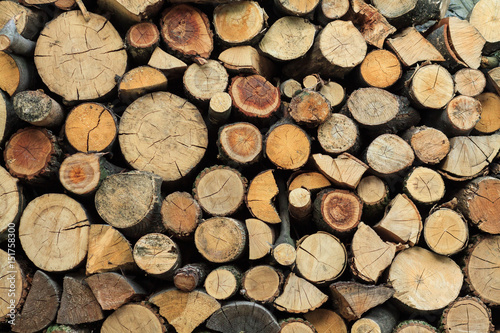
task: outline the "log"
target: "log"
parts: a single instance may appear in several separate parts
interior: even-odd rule
[[[118,123],[116,116],[110,109],[99,103],[90,102],[80,104],[71,110],[66,119],[64,127],[64,133],[68,142],[74,150],[82,152],[106,152],[111,151],[117,136],[118,128],[117,130]]]
[[[387,44],[390,49],[392,49],[404,66],[412,66],[418,62],[425,61],[446,61],[442,54],[413,27],[409,27],[397,34],[387,40]]]
[[[453,47],[449,32],[449,24],[442,20],[439,24],[431,28],[429,33],[426,37],[427,41],[431,43],[439,52],[443,57],[444,61],[440,63],[443,67],[453,71],[468,66],[465,62],[461,60],[454,50]]]
[[[497,66],[496,68],[492,69],[487,72],[488,82],[490,90],[495,91],[498,95],[500,92],[500,70]]]
[[[305,237],[298,241],[297,246],[296,270],[298,274],[314,284],[322,284],[337,279],[345,270],[347,262],[347,253],[343,244],[334,236],[326,232],[321,231]]]
[[[432,251],[438,254],[450,256],[459,252],[465,248],[467,244],[469,236],[469,232],[466,220],[464,218],[460,213],[448,208],[441,208],[432,212],[426,219],[424,224],[423,235],[426,243]]]
[[[403,183],[403,190],[414,203],[424,205],[432,205],[443,199],[445,192],[445,184],[440,174],[435,170],[425,167],[416,167],[408,173]]]
[[[103,97],[112,91],[116,84],[115,78],[116,74],[120,77],[126,72],[127,56],[122,39],[112,25],[103,17],[89,12],[91,19],[87,22],[79,11],[70,11],[62,14],[47,24],[37,41],[34,59],[37,70],[42,80],[52,92],[60,96],[68,102],[76,102],[97,99]],[[58,41],[58,48],[52,48],[54,41]],[[60,62],[64,62],[64,66],[60,66]],[[93,84],[88,84],[90,79]]]
[[[474,130],[481,134],[490,134],[496,132],[500,127],[500,117],[496,111],[500,106],[500,96],[496,94],[489,92],[485,92],[475,97],[481,104],[482,113],[481,114],[481,118],[474,128]]]
[[[74,9],[77,5],[77,1],[75,0],[58,0],[52,3],[59,9],[66,11]],[[79,1],[80,3],[80,0]]]
[[[279,265],[286,266],[290,266],[295,263],[297,255],[295,242],[291,237],[290,232],[291,226],[288,197],[288,194],[285,181],[282,174],[278,174],[276,181],[279,191],[278,200],[280,221],[281,219],[280,233],[273,246],[271,254],[273,258]]]
[[[207,276],[205,280],[204,286],[207,293],[208,294],[218,300],[226,300],[232,297],[239,291],[241,282],[241,273],[239,269],[234,266],[229,265],[225,266],[221,266],[211,271]]]
[[[179,290],[187,292],[191,292],[198,287],[201,286],[207,276],[208,268],[206,264],[202,263],[195,263],[191,264],[188,264],[176,270],[173,278],[174,284]]]
[[[346,112],[352,116],[361,126],[377,134],[384,133],[396,133],[415,125],[420,121],[420,115],[410,105],[409,101],[404,97],[398,96],[382,89],[369,87],[371,88],[361,88],[354,91],[347,100]]]
[[[15,113],[11,102],[4,92],[0,90],[0,146],[4,147],[3,145],[8,138],[9,138],[13,131],[17,129],[20,122],[19,119]]]
[[[394,290],[389,287],[381,285],[369,285],[353,282],[340,281],[330,285],[330,290],[332,295],[334,307],[338,310],[340,315],[346,320],[351,321],[359,319],[364,313],[377,306],[385,302],[394,295]]]
[[[313,45],[316,31],[316,27],[304,18],[290,16],[286,16],[280,18],[269,28],[259,44],[260,50],[271,59],[282,62],[297,59],[304,56]]]
[[[74,268],[81,264],[87,255],[89,232],[89,223],[87,214],[80,203],[63,194],[45,194],[36,198],[29,203],[24,211],[19,224],[19,238],[22,247],[29,259],[39,268],[49,272],[63,272]]]
[[[453,50],[458,57],[470,68],[475,69],[479,68],[481,61],[481,54],[486,41],[484,37],[480,34],[478,30],[466,20],[462,20],[456,17],[448,17],[439,23],[444,22],[448,24],[448,33]]]
[[[314,202],[313,215],[313,220],[320,229],[343,236],[351,232],[356,228],[360,221],[362,212],[362,202],[353,192],[345,190],[331,189],[325,189],[318,194]]]
[[[313,325],[311,323],[300,318],[290,318],[284,320],[280,322],[280,328],[281,328],[280,332],[285,333],[294,333],[292,332],[301,333],[315,333],[317,332]]]
[[[280,83],[279,87],[282,99],[291,100],[294,96],[302,91],[302,84],[299,82],[293,79],[288,79]]]
[[[457,195],[458,202],[457,207],[467,218],[469,222],[480,230],[487,233],[496,234],[500,234],[500,224],[497,217],[499,208],[496,203],[497,200],[500,196],[500,180],[495,177],[487,176],[485,177],[479,177],[467,183],[461,191]]]
[[[0,4],[0,28],[5,26],[8,21],[13,18],[16,18],[15,23],[18,33],[25,38],[32,39],[38,34],[45,23],[46,18],[42,12],[34,8],[28,8],[16,2],[7,1]]]
[[[15,95],[12,101],[15,113],[22,120],[36,126],[52,128],[58,128],[64,120],[65,116],[61,107],[57,102],[40,90],[34,91],[24,91]]]
[[[362,318],[358,320],[353,324],[351,329],[351,333],[360,333],[373,331],[374,332],[387,333],[391,333],[398,322],[399,314],[395,307],[384,306],[380,306],[371,310]]]
[[[446,107],[441,113],[440,117],[436,123],[436,127],[441,130],[450,137],[469,134],[480,120],[482,111],[481,103],[472,97],[466,96],[457,96],[450,101]]]
[[[362,202],[363,204],[363,209],[362,220],[366,221],[373,220],[380,216],[382,212],[390,201],[389,192],[389,188],[386,182],[374,175],[370,175],[361,179],[356,189],[356,193]]]
[[[231,45],[250,44],[256,40],[267,25],[267,14],[257,1],[246,1],[244,2],[234,2],[226,4],[220,4],[214,9],[213,16],[213,23],[216,36],[225,44]]]
[[[221,306],[218,301],[204,292],[197,290],[188,293],[180,291],[176,289],[165,289],[149,297],[149,301],[159,308],[159,314],[167,320],[169,324],[173,326],[178,333],[189,333],[214,314]]]
[[[238,259],[242,254],[245,248],[247,239],[246,231],[242,222],[232,218],[224,217],[213,217],[201,223],[195,231],[194,240],[196,248],[205,259],[213,263],[226,263]]]
[[[198,57],[208,59],[213,49],[213,33],[210,28],[210,24],[206,14],[197,8],[184,4],[179,4],[168,8],[163,11],[160,22],[161,26],[160,32],[162,37],[168,48],[181,58],[188,60],[192,60]]]
[[[59,306],[61,294],[61,288],[53,279],[41,270],[37,270],[33,276],[29,293],[24,304],[21,312],[16,315],[15,325],[12,326],[12,332],[36,332],[42,330],[52,323],[56,317]]]
[[[354,0],[351,2],[352,14],[352,20],[359,28],[362,35],[367,43],[381,49],[383,46],[385,39],[396,31],[396,28],[392,26],[382,14],[373,6],[364,2],[363,0]]]
[[[171,182],[179,180],[185,176],[199,163],[205,152],[208,142],[208,135],[205,123],[196,107],[182,98],[167,92],[157,92],[139,98],[128,107],[122,116],[119,128],[119,140],[121,150],[127,162],[135,169],[153,172],[161,176],[164,182]]]
[[[164,51],[160,47],[156,47],[153,52],[147,63],[150,67],[156,68],[162,71],[166,75],[168,80],[176,80],[182,77],[184,73],[187,68],[187,64],[181,60],[171,55]]]
[[[416,158],[419,162],[426,164],[437,164],[446,157],[450,150],[450,143],[448,137],[442,132],[432,127],[422,126],[412,127],[402,134],[402,138],[409,143],[413,150]]]
[[[11,176],[4,168],[0,167],[0,211],[3,213],[0,213],[0,243],[16,236],[12,233],[18,223],[20,218],[26,204],[25,198],[23,194],[23,189],[17,178]],[[12,234],[12,236],[8,235]]]
[[[245,76],[247,77],[239,76],[233,78],[228,91],[232,98],[234,106],[240,117],[253,123],[262,123],[269,124],[271,118],[278,110],[281,103],[279,89],[273,85],[262,76],[258,75]]]
[[[287,120],[287,121],[275,124],[270,128],[265,137],[264,142],[264,154],[274,165],[281,169],[290,170],[295,170],[304,166],[308,159],[311,151],[311,144],[310,139],[306,132],[303,129]]]
[[[240,207],[243,203],[245,196],[247,182],[237,170],[226,166],[218,166],[216,165],[205,169],[198,175],[194,183],[193,190],[194,197],[204,211],[210,215],[215,216],[226,216],[234,214]]]
[[[498,272],[499,262],[499,254],[498,243],[500,240],[500,236],[496,235],[492,236],[484,235],[478,238],[470,247],[467,252],[464,269],[467,285],[475,296],[479,297],[481,301],[489,305],[496,306],[500,304],[500,293],[497,287],[499,282],[499,276]]]
[[[130,27],[126,34],[125,38],[126,48],[129,55],[136,64],[143,65],[147,64],[150,60],[153,53],[158,46],[160,41],[160,34],[156,25],[150,22],[141,22]]]
[[[280,327],[272,313],[263,306],[252,302],[238,301],[234,302],[228,303],[215,312],[209,319],[206,325],[209,329],[224,333],[237,333],[241,332],[256,333],[277,333],[280,331]]]
[[[323,189],[331,186],[331,183],[325,176],[318,172],[298,171],[290,177],[291,181],[289,181],[289,187],[288,189],[290,192],[298,188],[303,188],[307,190],[312,193],[316,193]]]
[[[360,279],[369,283],[376,283],[386,268],[390,266],[395,255],[396,251],[396,245],[382,240],[372,228],[360,221],[357,230],[354,234],[351,245],[352,258],[350,261],[351,265],[350,265],[353,275]]]
[[[324,123],[331,114],[331,106],[327,98],[318,92],[310,90],[303,90],[303,91],[295,95],[291,100],[288,111],[291,116],[297,124],[309,127],[316,127]]]
[[[395,293],[393,297],[409,308],[420,311],[431,311],[441,309],[447,306],[456,299],[459,294],[463,281],[463,275],[458,265],[451,259],[447,257],[438,255],[431,252],[420,247],[416,246],[405,250],[397,254],[390,268],[388,278],[392,283]],[[441,273],[436,274],[437,270]]]
[[[389,1],[379,0],[375,0],[373,3],[376,8],[388,19],[390,23],[399,28],[414,25],[420,25],[430,20],[438,20],[443,18],[447,11],[450,1],[415,0],[398,3],[394,3]]]
[[[138,267],[149,275],[161,279],[172,279],[175,271],[181,264],[181,253],[176,243],[171,240],[168,236],[160,233],[150,233],[143,236],[135,243],[133,251],[133,258]]]
[[[421,320],[407,320],[409,321],[404,321],[397,325],[394,330],[394,333],[411,333],[415,332],[422,333],[437,333],[438,331],[437,329],[426,322]]]
[[[367,54],[367,55],[361,64],[359,69],[361,80],[365,85],[377,88],[387,88],[393,85],[398,81],[402,74],[402,70],[401,65],[397,57],[389,51],[385,50],[374,50]]]
[[[113,271],[130,271],[136,269],[131,245],[123,235],[111,226],[103,224],[92,224],[89,229],[89,238],[87,259],[86,268],[86,274],[89,275]]]
[[[196,63],[190,65],[184,73],[183,80],[184,92],[185,90],[187,96],[189,96],[193,103],[199,103],[208,104],[213,95],[217,93],[223,92],[226,90],[228,83],[228,77],[226,69],[218,62],[214,60],[208,60],[201,65]]]
[[[122,25],[128,26],[153,17],[160,10],[164,3],[164,0],[149,0],[145,2],[138,0],[98,0],[98,5],[103,9],[112,13],[113,17]]]
[[[285,281],[282,294],[277,298],[274,301],[273,305],[280,311],[285,311],[291,313],[304,313],[315,310],[327,301],[328,297],[316,287],[305,279],[298,277],[295,273],[290,273],[287,277]],[[310,319],[306,318],[310,321]]]
[[[104,318],[102,310],[90,288],[86,283],[82,276],[74,275],[65,275],[63,282],[63,289],[60,307],[57,314],[56,322],[59,324],[74,325],[92,323],[103,319]]]
[[[249,184],[246,199],[246,205],[252,216],[265,222],[273,224],[280,223],[281,221],[279,214],[273,204],[273,200],[278,193],[278,187],[273,174],[273,170],[267,170],[259,173]]]
[[[101,332],[104,333],[111,333],[119,331],[128,333],[140,331],[155,333],[162,333],[166,332],[163,321],[149,306],[141,304],[126,304],[114,312],[106,319],[102,325]]]
[[[409,244],[409,246],[413,246],[418,243],[422,229],[423,229],[421,216],[415,204],[404,194],[397,194],[386,207],[384,216],[373,228],[384,240],[399,243]]]
[[[318,333],[348,333],[346,325],[344,321],[337,313],[327,309],[317,309],[304,315],[305,319],[312,323]]]
[[[350,21],[335,20],[331,22],[323,28],[315,39],[311,52],[307,53],[305,57],[296,60],[286,65],[283,69],[283,73],[287,76],[295,78],[303,77],[311,73],[316,73],[322,76],[327,77],[343,78],[347,74],[357,65],[361,63],[365,56],[367,48],[365,40],[361,34]]]
[[[264,258],[267,254],[269,254],[275,241],[275,235],[274,230],[264,222],[258,219],[252,219],[246,219],[245,222],[248,234],[249,248],[249,259],[252,260],[260,259]]]
[[[162,203],[161,210],[161,216],[163,225],[169,234],[176,238],[181,239],[191,238],[198,225],[201,221],[202,213],[199,203],[192,197],[192,195],[186,192],[174,192],[165,197]]]
[[[500,148],[500,135],[494,135],[486,136],[463,136],[455,137],[450,139],[450,152],[442,162],[440,169],[445,172],[444,176],[449,175],[457,177],[462,180],[471,179],[480,174],[485,168],[497,155]],[[472,164],[468,161],[474,161]]]
[[[22,267],[15,259],[15,247],[11,246],[8,246],[7,251],[0,250],[0,267],[2,274],[0,277],[0,295],[2,302],[2,306],[0,309],[0,318],[4,321],[10,321],[16,323],[16,315],[23,306],[27,295],[28,285],[25,274]],[[9,244],[15,244],[10,241]]]
[[[16,54],[29,56],[33,54],[35,46],[34,42],[21,36],[17,29],[15,19],[11,18],[0,30],[0,51],[9,51]]]
[[[312,204],[311,195],[310,191],[304,188],[297,188],[289,192],[288,197],[289,204],[288,208],[290,215],[294,220],[303,222],[310,219],[312,212]]]
[[[483,0],[476,3],[472,10],[470,14],[469,21],[471,25],[475,27],[484,39],[485,39],[486,43],[485,51],[489,52],[497,50],[500,46],[500,39],[495,32],[498,31],[498,19],[499,15],[497,11],[492,11],[493,8],[497,8],[497,4],[493,1],[489,0]]]
[[[266,265],[259,265],[251,268],[244,273],[241,282],[241,293],[244,297],[253,302],[271,303],[279,296],[284,279],[282,273],[272,266]]]
[[[239,122],[226,125],[220,128],[217,143],[219,153],[218,157],[227,164],[236,167],[243,167],[253,165],[260,160],[262,155],[263,143],[262,135],[259,129],[253,124],[245,122]]]
[[[319,91],[322,95],[326,97],[330,103],[330,104],[333,110],[334,109],[338,108],[345,99],[346,97],[345,89],[339,84],[335,82],[331,81],[329,82],[324,84]]]
[[[364,163],[348,153],[343,153],[335,159],[328,155],[322,154],[315,154],[311,157],[314,163],[324,176],[334,184],[340,187],[352,189],[356,188],[362,176],[369,167]]]
[[[97,191],[95,197],[95,206],[99,214],[104,221],[110,225],[116,228],[125,235],[136,239],[147,233],[157,231],[162,231],[163,227],[160,222],[161,192],[160,194],[161,181],[160,177],[149,172],[137,171],[130,171],[130,172],[115,174],[110,176],[105,179]]]
[[[227,122],[231,114],[232,102],[231,96],[225,92],[218,92],[213,95],[210,99],[209,103],[208,118],[210,123],[217,126]]]
[[[247,74],[257,74],[271,80],[275,72],[275,68],[273,63],[271,60],[264,56],[251,46],[238,46],[229,48],[221,52],[218,58],[230,73],[238,75]]]
[[[473,329],[478,332],[493,332],[494,328],[491,319],[491,311],[479,298],[468,296],[458,298],[444,310],[441,320],[441,323],[446,333],[462,332],[464,325],[467,330]]]
[[[450,102],[454,95],[454,84],[453,79],[449,72],[442,66],[436,64],[433,64],[420,67],[415,71],[411,79],[404,83],[408,90],[408,94],[416,106],[420,108],[440,109]]]
[[[304,87],[304,89],[312,90],[313,91],[317,91],[321,88],[324,83],[324,82],[318,74],[310,74],[312,75],[308,75],[303,78],[302,83]]]
[[[103,310],[115,310],[132,301],[138,300],[144,297],[146,293],[144,289],[138,284],[127,277],[115,272],[108,272],[104,273],[93,274],[85,279],[92,292]]]
[[[287,1],[289,0],[274,0],[274,5],[277,11],[283,13],[287,15],[300,16],[305,16],[310,13],[313,12],[316,7],[320,1],[318,0],[309,0],[305,1],[295,0]]]
[[[415,155],[410,145],[398,136],[394,134],[382,134],[372,141],[369,145],[366,151],[366,161],[368,166],[374,171],[381,176],[386,176],[395,175],[410,167],[413,163]]]
[[[481,71],[477,69],[468,68],[464,68],[456,72],[452,79],[455,81],[455,90],[461,95],[475,97],[483,92],[483,91],[486,86],[486,79],[484,75]]]
[[[163,91],[167,89],[167,78],[160,70],[147,66],[139,66],[127,72],[122,76],[118,86],[118,96],[121,101],[126,104],[129,104],[138,98],[146,94],[158,91]]]
[[[59,179],[64,188],[68,191],[79,196],[88,197],[95,193],[105,178],[112,174],[116,174],[125,170],[109,163],[102,154],[94,153],[77,153],[67,157],[61,164],[59,171]]]
[[[7,93],[11,97],[20,92],[28,89],[33,83],[34,75],[31,64],[27,62],[27,60],[19,56],[1,51],[0,52],[0,89]]]
[[[326,25],[333,20],[338,19],[346,15],[350,7],[350,2],[344,0],[340,1],[334,0],[322,0],[318,6],[316,10],[316,17],[317,21],[323,25]]]

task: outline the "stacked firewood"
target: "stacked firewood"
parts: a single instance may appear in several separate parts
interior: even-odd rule
[[[224,0],[22,0],[0,2],[0,189],[0,332],[125,332],[322,333],[419,333],[492,332],[500,327],[500,168],[497,157],[500,151],[500,0],[477,0],[467,17],[450,16],[448,0],[372,0],[278,0],[246,1]]]

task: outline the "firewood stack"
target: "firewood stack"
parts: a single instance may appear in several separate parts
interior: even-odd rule
[[[348,333],[384,333],[491,332],[500,330],[500,116],[500,0],[479,0],[464,17],[456,17],[453,1],[323,0],[21,0],[0,2],[0,207],[0,332],[99,332]]]

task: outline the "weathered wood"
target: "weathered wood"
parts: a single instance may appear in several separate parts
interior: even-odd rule
[[[92,102],[88,102],[79,105],[72,109],[65,120],[64,131],[65,136],[68,142],[76,151],[85,152],[106,152],[111,151],[117,136],[118,131],[117,126],[118,122],[113,111],[101,104]]]
[[[442,66],[435,64],[431,64],[425,66],[419,67],[405,84],[408,90],[408,94],[416,106],[420,108],[440,109],[450,102],[453,97],[455,92],[453,79],[449,72]]]
[[[453,255],[464,249],[468,242],[469,234],[467,223],[461,214],[449,208],[441,208],[432,212],[426,219],[424,224],[423,235],[427,245],[435,253],[448,256]]]
[[[442,132],[434,128],[425,126],[421,126],[417,127],[412,127],[402,134],[402,138],[411,145],[417,160],[425,164],[436,164],[446,157],[450,150],[450,143],[448,137]]]
[[[266,265],[259,265],[251,268],[244,273],[241,283],[241,294],[246,298],[254,302],[271,303],[280,294],[283,281],[283,274],[278,270],[272,266]]]
[[[491,311],[479,298],[468,296],[458,298],[444,310],[441,320],[441,323],[446,333],[453,333],[462,331],[464,326],[469,330],[472,329],[478,332],[493,332],[493,325],[491,321]]]
[[[59,324],[76,325],[81,324],[92,323],[103,319],[104,317],[102,310],[90,287],[87,285],[82,276],[76,275],[66,275],[64,278],[60,307],[57,314],[57,318],[56,322]]]
[[[215,93],[225,92],[228,84],[228,76],[225,68],[218,62],[214,60],[208,60],[202,64],[193,63],[184,71],[183,82],[184,90],[194,103],[202,103],[207,104]]]
[[[60,105],[54,100],[40,90],[34,91],[24,91],[15,95],[12,101],[15,112],[20,119],[36,126],[55,128],[59,127],[62,123],[64,119],[64,114]]]
[[[224,65],[229,72],[240,75],[243,74],[258,74],[268,79],[272,79],[276,69],[274,65],[270,59],[264,56],[251,46],[238,46],[229,48],[221,52],[218,58]]]
[[[130,27],[126,34],[125,39],[127,51],[130,56],[136,64],[142,65],[147,64],[150,60],[153,53],[158,46],[160,41],[160,34],[156,25],[150,22],[141,22]]]
[[[162,222],[167,232],[176,238],[182,239],[192,237],[193,234],[199,223],[201,222],[202,212],[198,202],[192,197],[192,195],[186,192],[174,192],[165,197],[162,203],[161,212]]]
[[[385,0],[375,0],[374,5],[392,24],[399,28],[414,25],[419,25],[425,23],[430,20],[438,20],[444,17],[447,11],[450,1],[415,0],[410,0],[397,3]]]
[[[366,162],[371,169],[382,176],[386,176],[398,174],[412,165],[415,157],[413,150],[409,144],[398,136],[394,134],[382,134],[372,141],[369,145],[366,152]]]
[[[304,314],[304,316],[315,328],[318,333],[348,333],[347,328],[345,323],[343,319],[334,311],[321,308],[323,309],[317,309],[311,312]]]
[[[42,330],[48,326],[56,317],[60,302],[61,290],[60,286],[48,275],[41,270],[37,270],[34,275],[29,292],[21,312],[16,315],[15,323],[12,327],[12,332],[36,332]]]
[[[88,217],[82,205],[64,194],[45,194],[36,198],[29,203],[24,211],[19,224],[19,240],[24,251],[30,260],[39,268],[49,272],[59,272],[72,269],[81,264],[86,256],[88,247],[89,225]]]
[[[205,152],[208,142],[207,127],[196,107],[182,98],[167,92],[157,92],[139,98],[128,107],[122,116],[119,128],[119,139],[121,151],[129,164],[136,169],[153,172],[161,176],[164,182],[170,182],[179,180],[185,176],[199,163]]]
[[[143,236],[135,243],[133,253],[133,258],[138,267],[150,275],[162,279],[172,279],[175,271],[181,264],[181,253],[176,243],[171,240],[168,236],[160,233],[150,233]]]
[[[141,304],[126,304],[114,312],[106,319],[102,325],[101,330],[102,333],[111,333],[119,331],[129,333],[140,331],[155,333],[162,333],[166,332],[163,321],[149,306]]]
[[[444,61],[439,64],[450,70],[454,70],[462,68],[468,65],[460,59],[454,50],[452,44],[450,37],[448,23],[443,22],[435,26],[430,29],[429,33],[426,37],[427,41],[430,42],[443,57]]]
[[[331,189],[327,189],[320,192],[317,196],[314,202],[313,219],[316,224],[320,229],[339,234],[340,235],[344,235],[354,230],[360,222],[362,211],[362,202],[353,192],[345,190]]]
[[[131,103],[138,98],[146,94],[158,91],[163,91],[167,89],[167,78],[160,70],[147,66],[139,66],[127,72],[122,76],[117,88],[118,88],[118,96],[121,101],[127,104]]]
[[[111,226],[102,224],[92,224],[89,229],[89,238],[86,271],[87,275],[112,271],[129,271],[136,268],[132,251],[131,245],[123,235]]]
[[[126,72],[127,56],[122,39],[112,25],[103,17],[96,14],[90,13],[91,18],[87,23],[80,11],[70,11],[62,14],[47,24],[37,41],[35,52],[35,64],[39,74],[43,81],[51,91],[59,95],[69,102],[76,102],[100,98],[108,94],[116,86],[115,75],[121,76]],[[58,41],[56,49],[52,47],[54,41]],[[60,66],[60,62],[65,62],[65,66]],[[88,84],[91,79],[93,84]]]
[[[299,275],[316,284],[322,284],[336,279],[344,272],[347,262],[347,253],[345,248],[341,241],[337,238],[329,233],[321,231],[305,237],[298,241],[297,246],[296,270]]]
[[[263,143],[262,135],[259,129],[253,124],[244,122],[239,122],[226,125],[219,129],[217,144],[219,152],[219,158],[228,164],[237,167],[243,167],[252,165],[259,161],[262,155]]]
[[[249,259],[252,260],[260,259],[264,257],[269,254],[275,241],[275,235],[274,230],[264,222],[260,220],[256,219],[246,219],[245,222],[248,234],[249,252]]]
[[[353,11],[352,18],[353,22],[358,26],[362,35],[367,43],[381,49],[383,46],[385,39],[396,31],[396,28],[392,26],[382,14],[373,6],[362,0],[352,0],[351,3],[352,13]]]
[[[274,224],[281,222],[280,216],[273,204],[273,200],[278,193],[278,187],[272,170],[267,170],[258,174],[249,184],[246,199],[246,205],[252,216],[265,222]]]
[[[286,16],[281,18],[280,18],[269,28],[259,44],[259,47],[261,51],[272,59],[278,61],[287,61],[297,59],[304,56],[312,46],[313,44],[316,31],[316,27],[308,21],[299,17]]]
[[[293,79],[288,79],[284,81],[280,83],[279,87],[282,99],[290,100],[294,97],[293,96],[302,91],[302,84],[299,82]]]
[[[3,27],[12,17],[16,18],[15,23],[18,33],[28,39],[33,39],[39,32],[45,23],[46,18],[42,12],[34,8],[29,8],[13,1],[2,1],[0,4],[0,27]]]
[[[177,269],[173,278],[174,284],[178,289],[187,292],[191,292],[202,284],[207,276],[208,271],[208,267],[203,263],[194,263],[188,264],[182,267]]]
[[[35,46],[34,42],[21,36],[17,29],[15,19],[11,18],[0,30],[0,51],[5,51],[7,50],[16,54],[29,56],[33,54]]]
[[[394,295],[394,291],[392,288],[381,285],[375,286],[352,282],[341,281],[331,284],[329,288],[332,294],[333,302],[334,306],[339,312],[342,317],[349,321],[358,320],[367,311],[385,302]]]
[[[395,291],[394,298],[410,308],[421,311],[431,311],[441,309],[445,307],[455,300],[459,293],[463,282],[463,275],[458,265],[451,259],[447,257],[438,255],[431,252],[420,247],[415,246],[399,253],[395,258],[390,268],[388,280],[389,278]],[[436,274],[437,270],[441,273]]]
[[[165,289],[149,297],[149,301],[159,308],[159,314],[167,320],[169,324],[173,326],[178,333],[189,333],[202,323],[221,307],[218,301],[204,292],[197,290],[188,293],[180,291],[176,289]]]
[[[408,173],[403,183],[403,190],[415,203],[425,205],[431,205],[436,203],[444,197],[445,191],[445,184],[440,174],[435,170],[425,167],[416,167]]]
[[[99,214],[105,222],[118,229],[126,235],[134,238],[138,238],[149,232],[162,231],[163,227],[160,222],[161,192],[160,194],[161,181],[160,177],[149,172],[137,171],[132,171],[112,175],[106,178],[97,191],[95,197],[95,206]]]
[[[309,158],[311,150],[311,142],[307,133],[300,127],[292,123],[286,118],[285,121],[277,123],[270,128],[265,137],[264,144],[264,154],[270,161],[280,169],[291,170],[295,170],[305,165]]]
[[[316,287],[305,279],[299,277],[293,273],[290,273],[285,281],[282,294],[277,298],[275,299],[273,304],[278,310],[293,313],[305,313],[316,309],[327,301],[328,297]]]
[[[500,117],[497,111],[500,106],[500,96],[496,94],[489,92],[485,92],[475,97],[481,104],[482,111],[481,118],[474,128],[478,133],[483,134],[490,134],[496,132],[500,127]]]
[[[218,300],[226,300],[232,297],[239,291],[241,282],[241,273],[239,269],[234,266],[227,265],[229,266],[221,266],[211,271],[207,276],[205,280],[204,285],[206,292],[211,296]]]
[[[103,310],[115,310],[127,303],[141,299],[146,295],[146,291],[138,284],[129,278],[118,273],[110,272],[105,273],[100,273],[89,276],[85,280],[99,303]]]
[[[226,304],[222,307],[211,316],[206,325],[209,329],[224,333],[237,333],[241,332],[256,333],[277,333],[280,331],[280,327],[271,312],[261,305],[251,302],[237,301]]]
[[[369,283],[376,283],[385,269],[391,264],[396,252],[396,245],[388,242],[384,242],[376,233],[372,228],[362,222],[360,222],[352,240],[351,246],[352,258],[350,261],[353,274],[360,279]]]
[[[300,125],[304,125],[307,127],[317,127],[325,122],[331,114],[331,106],[328,100],[321,94],[317,92],[309,90],[305,90],[295,95],[291,100],[289,107],[289,115]]]
[[[15,234],[13,232],[18,223],[22,213],[26,204],[26,201],[23,194],[23,190],[18,179],[10,175],[4,168],[0,167],[0,213],[0,243],[11,238],[14,239],[9,242],[13,242],[15,238]],[[12,234],[12,236],[8,235]]]

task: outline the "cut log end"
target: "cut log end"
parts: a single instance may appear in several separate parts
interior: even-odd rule
[[[293,124],[280,124],[270,129],[266,136],[265,147],[265,153],[268,159],[279,168],[287,170],[295,170],[303,166],[307,161],[309,157],[311,149],[310,139],[309,138],[305,131],[298,126]]]
[[[189,193],[183,192],[175,192],[168,195],[163,201],[161,209],[162,222],[167,231],[177,238],[184,238],[192,236],[201,219],[202,213],[199,204]]]
[[[448,208],[443,208],[435,211],[429,215],[425,222],[423,232],[424,237],[427,244],[431,250],[439,254],[446,255],[453,255],[464,249],[467,244],[469,233],[467,224],[462,215]]]
[[[272,302],[279,294],[283,280],[283,274],[279,271],[271,266],[265,265],[256,266],[245,272],[242,279],[241,290],[242,295],[252,301],[268,303]]]
[[[133,252],[134,260],[140,269],[153,276],[164,279],[173,277],[174,272],[180,266],[181,260],[181,255],[178,246],[168,236],[157,233],[151,233],[140,238],[135,244]]]
[[[360,220],[362,212],[362,202],[354,193],[344,190],[323,190],[317,197],[314,203],[314,219],[318,227],[341,234],[351,231],[356,228]]]
[[[397,57],[391,52],[384,50],[376,50],[369,53],[362,62],[360,68],[360,74],[363,81],[370,86],[380,88],[386,88],[391,86],[402,76],[402,70],[401,65]]]
[[[263,144],[263,139],[259,129],[250,123],[238,122],[240,123],[234,123],[224,126],[219,132],[218,144],[220,155],[222,159],[227,159],[229,162],[238,166],[246,166],[257,162],[261,156]]]

